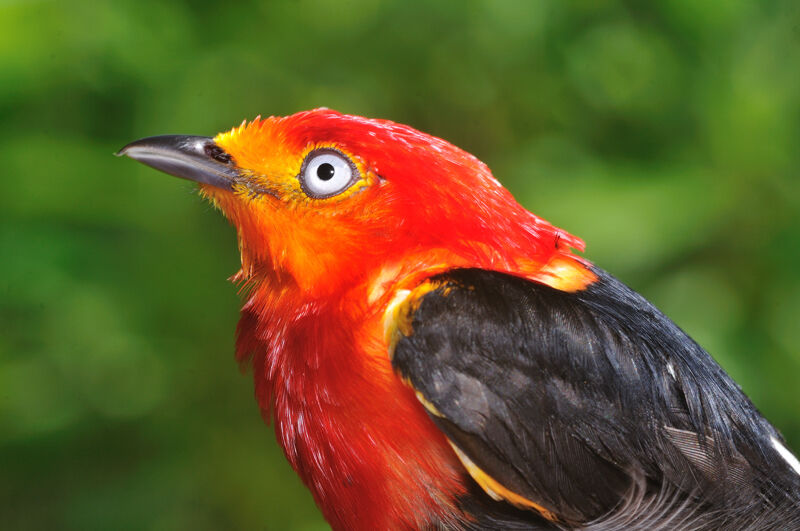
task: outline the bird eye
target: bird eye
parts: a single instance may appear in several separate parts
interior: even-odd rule
[[[312,150],[306,157],[301,168],[299,179],[303,190],[311,198],[326,198],[334,196],[342,192],[358,179],[358,171],[354,164],[344,155],[337,150],[326,148]]]

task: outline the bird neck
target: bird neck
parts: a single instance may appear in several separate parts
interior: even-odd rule
[[[384,315],[398,291],[412,289],[425,278],[453,267],[478,267],[500,269],[569,291],[582,288],[596,278],[584,263],[569,254],[556,251],[537,260],[500,261],[488,246],[472,245],[469,254],[458,254],[446,249],[431,249],[408,255],[352,278],[361,279],[321,295],[295,282],[292,275],[268,273],[251,277],[248,282],[253,288],[244,307],[238,331],[237,356],[242,363],[253,363],[257,399],[266,419],[274,422],[276,434],[287,458],[312,493],[326,517],[336,529],[390,529],[400,524],[412,528],[426,528],[433,522],[456,522],[463,517],[456,506],[458,497],[466,491],[463,469],[442,432],[434,425],[412,391],[393,373],[385,336]]]
[[[422,528],[432,521],[452,521],[456,514],[455,499],[464,489],[459,465],[443,434],[432,423],[410,389],[394,375],[383,338],[383,310],[391,294],[384,288],[376,289],[371,282],[324,299],[310,299],[292,285],[274,283],[274,279],[256,286],[242,311],[237,344],[239,361],[253,364],[257,398],[265,418],[274,422],[277,439],[289,460],[334,528],[359,529],[391,529],[401,523],[411,528]]]

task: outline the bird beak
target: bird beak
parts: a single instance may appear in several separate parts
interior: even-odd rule
[[[212,138],[200,136],[172,135],[165,135],[145,138],[130,143],[117,152],[117,156],[127,156],[142,163],[174,176],[213,186],[225,190],[231,190],[235,181],[241,179],[241,175],[231,156],[216,144]]]

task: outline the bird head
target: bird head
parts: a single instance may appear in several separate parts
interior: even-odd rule
[[[200,182],[201,193],[217,206],[237,229],[242,261],[241,279],[268,277],[293,284],[309,296],[321,296],[345,289],[386,268],[406,267],[434,271],[439,263],[493,269],[529,276],[550,266],[552,276],[572,257],[571,248],[582,248],[582,241],[556,228],[522,208],[479,159],[445,141],[400,124],[338,113],[327,109],[318,109],[283,117],[259,118],[211,138],[192,136],[166,136],[146,138],[129,144],[119,152],[172,175]]]

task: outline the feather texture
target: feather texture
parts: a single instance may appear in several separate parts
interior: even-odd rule
[[[393,366],[439,412],[430,418],[477,467],[512,492],[557,515],[556,525],[594,529],[715,528],[721,522],[751,521],[754,527],[780,528],[800,515],[800,478],[769,442],[780,436],[709,355],[646,300],[603,271],[595,268],[599,281],[582,291],[567,293],[511,275],[475,269],[454,270],[429,280],[438,287],[424,294],[407,317],[412,333],[395,344]]]

